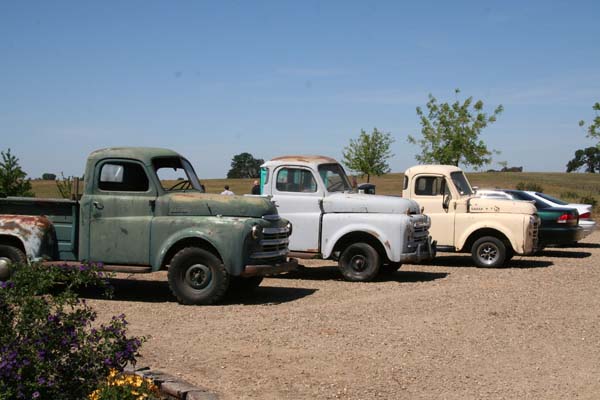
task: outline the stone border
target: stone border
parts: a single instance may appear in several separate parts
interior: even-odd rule
[[[162,395],[166,395],[168,399],[181,400],[218,400],[218,396],[204,388],[194,386],[178,378],[163,372],[155,370],[152,370],[148,367],[135,368],[130,365],[127,365],[124,370],[125,373],[134,374],[144,378],[150,379],[159,389]]]

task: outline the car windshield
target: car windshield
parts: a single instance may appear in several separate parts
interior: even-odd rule
[[[328,192],[339,192],[350,191],[352,188],[349,181],[347,176],[341,165],[337,164],[321,164],[318,168],[320,176],[323,181]]]
[[[190,190],[196,190],[204,193],[204,189],[199,181],[192,166],[186,159],[178,157],[161,157],[153,159],[153,165],[154,169],[163,189],[167,191]]]
[[[537,192],[535,192],[536,195],[542,198],[550,201],[557,204],[562,205],[567,205],[570,204],[566,202],[549,195],[543,193]]]
[[[461,196],[464,195],[473,195],[473,191],[467,179],[462,171],[455,171],[450,174],[452,180],[455,186],[459,192]]]

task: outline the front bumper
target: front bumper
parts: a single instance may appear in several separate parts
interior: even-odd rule
[[[259,276],[268,276],[275,275],[280,273],[292,271],[298,268],[298,260],[294,258],[289,258],[287,261],[279,263],[274,264],[254,265],[247,265],[240,276],[244,277]]]
[[[436,255],[437,249],[437,242],[432,240],[431,236],[428,236],[426,243],[421,243],[417,244],[415,248],[410,252],[400,254],[400,262],[405,263],[416,262],[420,262],[425,260],[429,260],[433,259]]]

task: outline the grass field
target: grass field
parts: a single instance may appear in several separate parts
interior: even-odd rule
[[[534,184],[543,187],[543,192],[570,202],[578,202],[583,197],[593,197],[600,206],[600,174],[578,173],[534,173],[498,172],[496,173],[468,173],[467,176],[473,186],[477,186],[482,189],[487,188],[516,188],[518,184],[530,185]],[[220,193],[223,189],[224,185],[228,184],[233,192],[237,194],[250,194],[253,179],[208,179],[202,181],[208,193]],[[370,181],[377,186],[377,193],[400,195],[402,191],[403,173],[391,173],[379,177],[375,177]],[[32,182],[33,190],[37,197],[60,197],[54,181],[37,180]],[[83,188],[83,183],[80,183],[80,193]],[[359,183],[364,182],[359,178]]]

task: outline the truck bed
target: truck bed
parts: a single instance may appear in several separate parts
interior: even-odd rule
[[[9,197],[5,198],[0,198],[0,215],[45,216],[53,223],[54,228],[58,245],[58,252],[57,259],[69,261],[73,261],[77,260],[78,248],[78,233],[79,203],[73,200],[61,199],[17,197]]]

